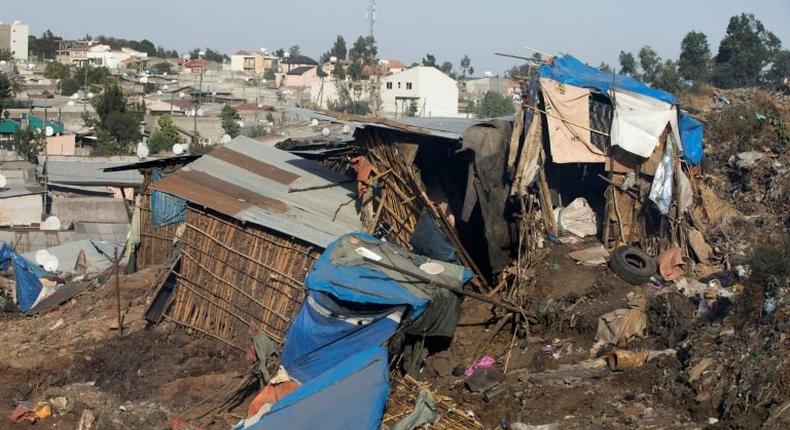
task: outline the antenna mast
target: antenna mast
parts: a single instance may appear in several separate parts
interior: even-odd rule
[[[375,0],[369,0],[369,4],[367,8],[366,13],[368,19],[369,25],[369,36],[374,37],[374,25],[377,19],[376,3]]]

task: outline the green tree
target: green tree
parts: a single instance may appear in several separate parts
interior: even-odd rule
[[[59,48],[59,44],[62,38],[53,34],[51,30],[46,30],[39,39],[34,35],[29,36],[28,45],[32,57],[46,59],[55,59]]]
[[[744,87],[757,85],[761,80],[761,74],[773,60],[780,49],[781,43],[775,35],[764,27],[762,23],[752,14],[743,14],[731,17],[724,37],[720,43],[718,51],[714,61],[712,80],[715,85],[724,88]]]
[[[140,129],[140,115],[136,112],[124,112],[114,111],[109,114],[102,124],[102,128],[115,138],[116,141],[123,146],[125,153],[128,146],[139,140],[141,136]]]
[[[96,133],[96,145],[93,152],[93,155],[100,156],[124,155],[128,153],[128,147],[120,142],[107,131],[103,129],[99,129]]]
[[[111,113],[118,112],[122,113],[127,112],[127,104],[121,89],[118,85],[112,84],[114,85],[108,85],[100,95],[94,99],[93,105],[99,118],[100,123],[103,127],[107,119]]]
[[[407,117],[415,117],[419,109],[418,103],[417,103],[416,99],[411,99],[410,103],[409,104],[405,113]]]
[[[170,115],[162,115],[157,122],[157,129],[152,134],[149,140],[149,148],[152,153],[158,153],[170,149],[173,145],[182,141],[181,136]]]
[[[233,107],[229,105],[224,105],[221,111],[220,115],[221,121],[221,125],[225,133],[229,135],[233,138],[237,137],[241,132],[241,128],[239,124],[241,118],[237,110]]]
[[[470,76],[472,75],[474,70],[471,65],[471,61],[468,55],[464,55],[459,64],[461,69],[461,78],[465,78],[466,76]]]
[[[632,76],[637,76],[637,66],[636,61],[634,55],[630,52],[620,51],[619,57],[620,69],[619,73],[623,75]]]
[[[9,49],[0,49],[0,61],[13,61],[14,59],[14,52]]]
[[[345,40],[342,35],[337,35],[336,41],[330,50],[323,54],[321,58],[321,62],[324,63],[330,60],[331,57],[336,57],[339,62],[347,59],[348,52]]]
[[[263,78],[267,80],[268,81],[272,81],[272,82],[276,80],[276,76],[274,72],[271,68],[267,68],[264,72]]]
[[[681,43],[681,51],[677,65],[680,76],[691,81],[703,81],[709,78],[711,62],[711,53],[707,38],[705,34],[701,32],[690,31],[683,39]]]
[[[294,45],[290,47],[288,51],[291,57],[297,56],[301,54],[300,47],[299,45]]]
[[[454,78],[455,78],[455,75],[453,71],[453,66],[451,62],[447,61],[445,61],[439,68],[439,70],[448,75]]]
[[[231,60],[229,56],[211,48],[207,48],[203,51],[205,55],[203,57],[205,60],[212,61],[219,63],[223,63],[224,61]],[[195,59],[199,58],[200,48],[196,48],[189,52],[190,59]]]
[[[640,50],[638,54],[640,67],[642,72],[639,78],[649,84],[653,85],[658,81],[662,67],[662,60],[658,55],[649,45],[645,45]]]
[[[510,98],[493,91],[487,91],[482,99],[474,108],[475,112],[479,118],[494,118],[513,114],[515,110],[513,103]]]
[[[23,128],[17,130],[13,135],[11,143],[16,153],[26,160],[33,162],[37,160],[37,157],[43,148],[44,144],[44,137],[42,133],[32,128]]]
[[[766,73],[765,80],[767,84],[774,87],[778,87],[784,84],[784,79],[790,77],[790,51],[786,50],[782,50],[775,55],[774,60]]]
[[[437,65],[436,58],[435,56],[429,53],[421,60],[422,66],[431,67],[438,67]]]
[[[4,112],[5,100],[13,96],[13,87],[12,83],[8,77],[4,73],[0,73],[0,113]]]
[[[166,73],[168,74],[172,73],[172,69],[173,67],[172,63],[168,62],[161,62],[154,65],[153,68],[158,74],[162,74]]]
[[[684,84],[680,76],[677,63],[670,59],[667,59],[660,67],[660,71],[655,82],[651,83],[655,88],[659,88],[674,93],[679,92],[685,89]]]
[[[155,45],[150,41],[146,39],[144,39],[139,42],[139,45],[137,49],[142,52],[147,53],[150,57],[156,56],[157,52],[157,49]]]
[[[598,67],[599,70],[604,71],[610,73],[614,72],[613,71],[612,67],[607,64],[608,63],[603,62],[602,61]]]
[[[47,63],[44,73],[44,77],[51,79],[61,79],[61,80],[70,78],[71,76],[70,68],[66,65],[56,61],[51,62]]]
[[[362,72],[365,66],[373,66],[377,64],[378,60],[378,51],[374,37],[370,36],[365,37],[360,36],[349,51],[349,59],[351,63],[349,70],[352,80],[359,80],[363,78]]]

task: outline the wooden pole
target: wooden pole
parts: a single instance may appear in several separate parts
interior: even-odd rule
[[[114,249],[115,273],[116,299],[117,321],[119,333],[120,336],[123,336],[123,320],[121,310],[120,285],[119,278],[120,265],[119,264],[118,250],[116,246]]]

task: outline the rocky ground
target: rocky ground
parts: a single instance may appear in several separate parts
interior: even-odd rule
[[[706,207],[719,215],[706,232],[723,264],[749,263],[753,273],[733,300],[717,298],[710,312],[701,315],[699,298],[682,295],[673,284],[635,287],[620,280],[606,266],[588,267],[577,265],[567,255],[571,247],[553,244],[538,264],[532,309],[538,317],[526,332],[509,322],[501,326],[492,306],[466,300],[456,335],[449,347],[430,356],[418,378],[439,395],[450,397],[461,411],[476,418],[484,429],[506,428],[516,422],[511,428],[769,429],[790,428],[790,302],[787,283],[790,270],[790,185],[788,143],[782,135],[790,124],[790,98],[755,90],[709,91],[686,101],[706,123],[707,162],[698,179],[707,192]],[[6,312],[0,318],[0,428],[107,429],[169,428],[172,419],[190,415],[203,401],[239,383],[248,365],[241,353],[229,353],[223,345],[165,323],[147,328],[142,318],[157,273],[155,269],[121,277],[122,308],[126,316],[123,335],[117,330],[114,285],[94,287],[49,313],[28,319]],[[630,351],[674,349],[676,353],[652,359],[642,366],[614,372],[590,356],[600,315],[627,306],[626,294],[636,291],[647,296],[647,337],[627,345]],[[504,390],[489,401],[469,390],[455,369],[467,367],[484,355],[495,359],[494,370],[507,383]],[[35,424],[15,424],[6,418],[18,401],[38,402],[49,399],[55,414]],[[244,405],[203,422],[208,428],[227,429],[242,416]],[[739,163],[738,154],[753,150],[763,154],[750,164]],[[689,267],[688,278],[708,273],[716,267]]]

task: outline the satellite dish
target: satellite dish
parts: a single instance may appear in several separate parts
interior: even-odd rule
[[[198,109],[196,114],[200,117],[204,116],[204,112],[203,109]]]
[[[79,97],[78,93],[74,93],[70,98],[74,100],[80,99],[79,98]]]
[[[41,224],[40,229],[47,231],[59,231],[62,226],[60,219],[56,216],[53,215],[46,218],[46,220]]]
[[[141,84],[147,84],[148,82],[148,77],[146,76],[144,76],[140,78],[139,81]]]
[[[87,95],[88,100],[89,99],[92,99],[94,96],[95,95],[91,92],[90,91]]]
[[[265,106],[261,103],[258,103],[257,106],[258,109],[260,109],[264,107]]]
[[[325,137],[329,136],[331,132],[329,128],[328,127],[324,127],[321,132],[324,137]]]
[[[5,188],[7,184],[7,180],[5,176],[1,174],[0,175],[0,188]]]
[[[43,266],[47,258],[50,255],[47,249],[42,249],[38,251],[37,251],[35,255],[35,259],[36,263],[40,266]]]
[[[198,54],[201,58],[202,57],[206,55],[206,52],[201,50],[201,51],[198,52]]]
[[[163,93],[161,90],[158,90],[157,93],[157,95],[161,96]]]
[[[56,272],[58,269],[59,265],[59,261],[57,257],[51,254],[47,256],[42,265],[45,270],[49,272]]]
[[[260,80],[261,84],[266,84],[267,82],[267,80],[266,79],[262,79]]]
[[[168,85],[164,85],[162,88],[166,91],[169,90],[169,86]]]
[[[316,127],[314,126],[318,126],[318,120],[314,118],[315,119],[312,119],[310,124],[312,125],[310,126]]]
[[[224,134],[221,139],[221,142],[225,144],[230,142],[232,139],[230,135],[228,134]]]
[[[50,126],[46,126],[45,129],[45,133],[47,137],[50,137],[54,135],[54,131],[53,127]]]
[[[261,47],[259,51],[263,54],[265,54],[267,51],[268,50],[264,47]]]
[[[184,145],[180,144],[177,143],[172,146],[172,151],[175,155],[179,155],[183,154],[185,150]]]
[[[346,124],[347,125],[343,125],[342,130],[341,130],[343,134],[349,134],[350,132],[350,126]]]
[[[27,67],[30,71],[31,70],[35,69],[35,64],[31,63],[27,65]]]
[[[139,143],[137,147],[136,154],[140,159],[144,159],[149,156],[150,152],[148,146],[141,142],[142,143]]]
[[[0,62],[0,66],[6,66],[7,64],[8,63],[4,60],[3,60],[1,61]]]
[[[290,58],[290,54],[291,56],[290,52],[285,52],[284,54],[284,58]]]
[[[162,76],[166,76],[164,77],[168,76],[168,73],[167,72],[163,72],[162,75]]]
[[[242,127],[244,127],[244,122],[242,121],[238,121],[239,128],[240,127],[244,128]]]
[[[185,97],[185,93],[184,92],[180,92],[179,94],[179,98],[183,98],[182,99]]]

